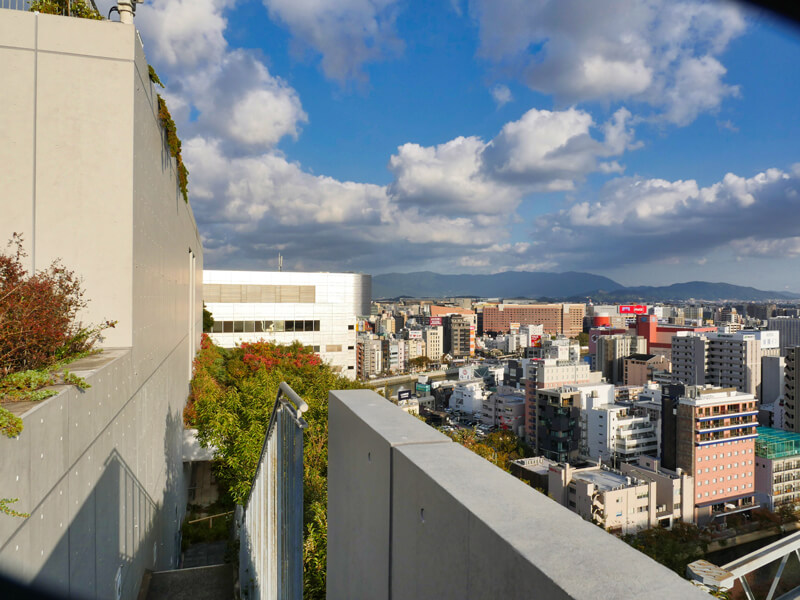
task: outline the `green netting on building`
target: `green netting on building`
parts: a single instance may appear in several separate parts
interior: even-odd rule
[[[800,433],[796,433],[767,427],[758,427],[758,436],[755,442],[755,449],[756,455],[764,458],[773,459],[796,455],[800,455]]]

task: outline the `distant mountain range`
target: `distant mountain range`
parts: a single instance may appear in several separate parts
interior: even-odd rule
[[[657,287],[650,286],[626,287],[606,277],[580,272],[550,273],[544,272],[518,272],[512,271],[490,275],[449,275],[427,272],[376,274],[372,279],[372,295],[375,299],[404,297],[421,298],[454,297],[522,298],[584,301],[589,296],[595,303],[675,301],[694,299],[712,301],[727,300],[750,301],[787,300],[800,298],[800,294],[760,290],[750,287],[738,286],[725,283],[689,282]]]

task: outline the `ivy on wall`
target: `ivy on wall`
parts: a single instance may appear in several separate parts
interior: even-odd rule
[[[166,133],[167,143],[171,155],[176,161],[178,181],[182,196],[184,201],[188,203],[188,170],[183,161],[181,151],[181,141],[177,134],[176,125],[168,109],[165,101],[161,95],[157,93],[158,105],[158,117]],[[164,88],[163,84],[152,66],[148,65],[150,79],[154,84]]]

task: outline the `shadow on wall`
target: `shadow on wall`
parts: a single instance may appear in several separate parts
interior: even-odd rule
[[[136,598],[145,569],[162,570],[178,567],[180,556],[180,526],[185,509],[186,499],[181,446],[183,425],[180,412],[167,414],[164,444],[166,473],[160,469],[165,464],[159,456],[149,456],[142,439],[138,439],[139,447],[132,454],[138,457],[140,477],[155,467],[159,472],[155,477],[166,478],[162,497],[157,500],[150,495],[131,466],[114,447],[102,464],[102,474],[80,507],[65,507],[80,491],[67,489],[76,483],[76,464],[63,476],[29,518],[23,521],[5,545],[36,544],[30,521],[46,514],[51,506],[54,519],[47,518],[57,527],[58,514],[69,514],[69,524],[30,584],[32,588],[66,598]],[[155,481],[154,487],[161,488],[160,481]]]

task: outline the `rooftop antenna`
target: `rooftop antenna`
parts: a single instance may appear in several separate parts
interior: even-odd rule
[[[282,270],[283,258],[281,254],[279,252],[278,259],[278,267],[280,273]]]

